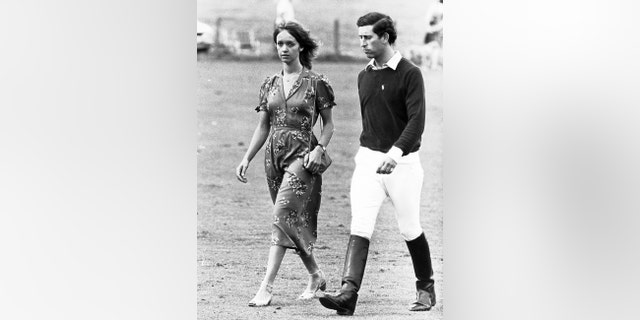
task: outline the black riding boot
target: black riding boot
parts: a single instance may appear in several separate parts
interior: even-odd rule
[[[365,268],[370,240],[356,235],[351,235],[349,239],[348,247],[345,259],[342,282],[342,287],[339,294],[334,296],[328,295],[319,298],[322,305],[327,308],[337,310],[337,314],[342,315],[353,315],[355,309],[358,296],[357,292],[360,288]]]
[[[423,232],[422,234],[415,239],[410,241],[406,241],[411,257],[414,269],[414,272],[417,279],[416,284],[416,296],[417,298],[410,309],[412,311],[429,311],[436,303],[436,299],[434,287],[433,271],[428,243]]]

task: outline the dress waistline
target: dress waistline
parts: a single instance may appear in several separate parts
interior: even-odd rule
[[[272,126],[271,130],[273,131],[284,130],[291,130],[302,131],[306,132],[310,131],[309,129],[305,129],[300,127],[288,126]]]

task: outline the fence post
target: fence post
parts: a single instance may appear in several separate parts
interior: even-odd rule
[[[334,34],[333,32],[334,40],[334,52],[337,57],[341,56],[340,49],[340,40],[339,36],[340,32],[339,27],[339,21],[340,20],[336,19],[334,21]]]
[[[216,21],[215,36],[214,43],[215,47],[219,47],[220,45],[220,30],[221,22],[222,18],[218,17]]]

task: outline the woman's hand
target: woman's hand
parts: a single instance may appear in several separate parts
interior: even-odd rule
[[[310,154],[305,155],[303,164],[304,168],[314,174],[315,174],[319,171],[321,163],[321,158],[323,154],[324,151],[320,147],[316,147],[316,148],[309,153]]]
[[[248,182],[247,181],[247,179],[245,176],[247,170],[249,166],[249,162],[247,159],[243,159],[236,169],[236,176],[238,180],[244,183]]]

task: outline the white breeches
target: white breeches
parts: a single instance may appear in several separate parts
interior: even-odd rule
[[[420,222],[420,199],[424,172],[417,152],[403,156],[391,174],[377,174],[376,170],[386,155],[384,153],[361,147],[355,157],[356,167],[352,177],[350,193],[352,218],[351,223],[351,233],[371,240],[379,210],[384,200],[389,197],[394,207],[396,219],[401,234],[406,242],[415,239],[423,232]]]

